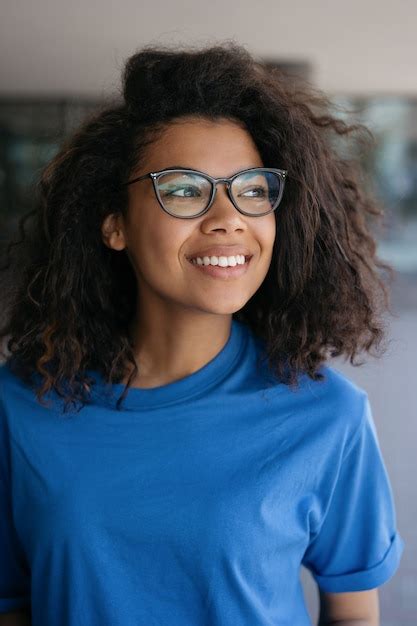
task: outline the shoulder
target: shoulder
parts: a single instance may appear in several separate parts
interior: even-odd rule
[[[23,381],[19,379],[17,375],[13,373],[7,362],[3,362],[0,366],[0,404],[3,405],[6,401],[6,397],[10,396],[14,393],[24,392],[25,388]]]
[[[324,432],[331,432],[335,434],[337,430],[342,438],[350,439],[362,425],[364,417],[369,408],[369,401],[367,392],[346,375],[328,362],[323,363],[318,369],[319,379],[314,380],[305,373],[299,375],[297,388],[293,388],[277,379],[268,366],[264,340],[254,337],[254,349],[258,356],[260,379],[263,390],[262,396],[272,405],[274,410],[280,413],[291,413],[298,427],[309,430],[320,429]]]
[[[1,473],[3,473],[7,467],[3,465],[8,457],[8,453],[10,436],[10,416],[12,412],[10,407],[10,403],[7,398],[9,383],[13,381],[14,377],[13,375],[5,363],[0,364],[0,457]]]
[[[20,410],[29,406],[33,409],[34,390],[27,384],[16,374],[11,369],[8,362],[3,362],[0,366],[0,417],[2,420],[9,415],[15,417],[19,414]]]
[[[313,449],[319,452],[337,456],[341,458],[362,428],[366,416],[369,412],[369,402],[367,392],[339,370],[332,366],[325,364],[319,368],[318,372],[323,378],[316,380],[311,379],[306,373],[299,376],[297,388],[292,389],[287,385],[276,381],[268,392],[268,396],[272,403],[274,413],[279,416],[284,415],[291,415],[291,423],[294,433],[298,433],[303,440],[305,446],[309,445]]]
[[[0,426],[4,432],[7,425],[8,417],[11,411],[11,398],[13,395],[13,389],[18,382],[18,381],[5,362],[0,365]]]
[[[0,386],[4,389],[8,384],[19,381],[18,377],[13,373],[10,367],[9,362],[3,361],[0,365]]]
[[[0,365],[0,414],[4,412],[5,408],[5,397],[8,386],[11,380],[13,382],[13,375],[8,367],[5,362]]]
[[[346,402],[353,402],[355,406],[361,406],[367,393],[351,379],[329,363],[326,362],[319,367],[318,372],[320,379],[314,380],[306,374],[301,374],[298,380],[299,384],[295,394],[300,398],[306,399],[311,401],[312,405],[319,403],[329,403],[333,405],[337,403],[342,405]],[[278,381],[275,376],[270,370],[267,362],[265,340],[251,333],[252,339],[252,350],[256,353],[258,366],[260,365],[260,372],[267,383],[272,383],[272,387],[277,391],[281,392],[286,390],[288,386]]]
[[[326,437],[343,456],[362,428],[365,421],[370,412],[370,406],[367,392],[335,367],[326,364],[321,367],[319,371],[323,376],[323,380],[313,381],[309,377],[303,376],[300,386],[308,400],[308,411],[311,416],[315,426],[321,430],[321,435]]]
[[[312,397],[322,401],[325,400],[331,403],[338,403],[353,402],[355,406],[362,406],[367,392],[346,375],[336,368],[327,364],[323,364],[318,371],[323,379],[315,381],[306,376],[302,376],[302,384],[310,392]]]

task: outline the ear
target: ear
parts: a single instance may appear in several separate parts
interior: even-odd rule
[[[104,220],[101,227],[102,239],[104,244],[109,248],[120,251],[127,247],[124,232],[123,218],[121,214],[109,214]]]

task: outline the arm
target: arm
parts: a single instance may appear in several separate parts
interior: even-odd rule
[[[27,609],[20,609],[22,610],[0,614],[0,626],[31,626],[31,622],[30,611]]]
[[[334,625],[343,626],[380,626],[379,603],[378,588],[365,591],[340,593],[333,593],[323,592],[319,587],[320,603],[320,610],[318,626],[330,626]]]

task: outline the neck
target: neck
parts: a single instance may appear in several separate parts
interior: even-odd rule
[[[204,315],[175,317],[170,316],[169,323],[157,315],[147,317],[139,316],[130,324],[130,335],[132,342],[135,360],[139,371],[131,383],[132,386],[143,387],[153,387],[168,384],[192,374],[203,367],[219,353],[228,341],[231,331],[232,315]],[[129,369],[123,381],[125,384],[133,367],[129,365]]]

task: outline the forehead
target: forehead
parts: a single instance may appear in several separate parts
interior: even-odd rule
[[[154,171],[179,165],[201,170],[213,176],[228,176],[239,170],[263,165],[259,152],[251,135],[241,122],[222,118],[214,120],[191,118],[186,118],[173,121],[164,127],[158,134],[153,142],[147,146],[145,157],[146,162],[141,169],[148,171]]]

